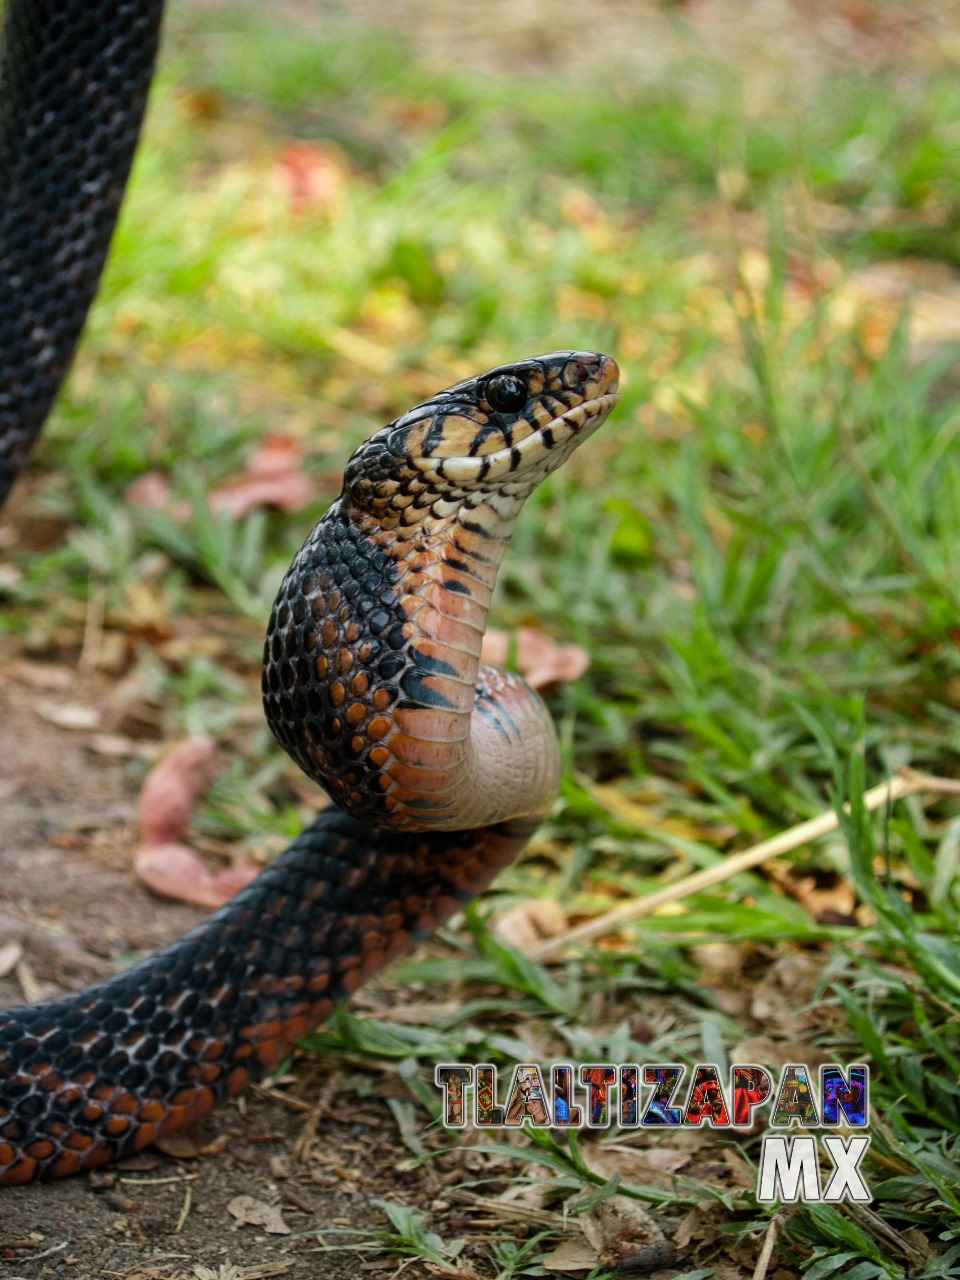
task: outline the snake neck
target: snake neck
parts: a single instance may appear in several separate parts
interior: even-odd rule
[[[481,492],[458,504],[434,501],[430,510],[394,506],[388,513],[359,503],[346,490],[312,531],[283,582],[270,620],[264,662],[264,706],[273,734],[305,772],[319,782],[344,809],[368,824],[399,829],[466,830],[548,810],[559,784],[560,762],[555,732],[541,699],[518,676],[480,663],[481,645],[496,576],[523,497]]]

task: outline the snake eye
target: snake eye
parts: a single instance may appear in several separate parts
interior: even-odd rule
[[[493,410],[501,412],[516,412],[525,406],[528,397],[527,388],[523,381],[512,375],[498,375],[488,381],[484,390],[485,399]]]

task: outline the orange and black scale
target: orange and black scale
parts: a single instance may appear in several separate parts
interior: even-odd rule
[[[378,833],[374,844],[369,829],[333,807],[322,813],[258,879],[185,937],[130,970],[73,996],[0,1014],[0,1185],[65,1176],[131,1153],[205,1115],[222,1098],[234,1094],[275,1067],[296,1041],[306,1035],[367,977],[433,929],[489,882],[531,836],[536,822],[522,820],[468,833]]]
[[[339,498],[305,544],[284,580],[270,620],[264,654],[263,695],[267,719],[278,741],[307,774],[319,780],[344,809],[377,826],[387,817],[381,781],[390,784],[385,769],[393,754],[384,741],[393,734],[397,709],[439,700],[424,681],[425,675],[449,671],[449,665],[422,653],[410,644],[410,628],[398,600],[396,561],[360,528]]]
[[[508,536],[484,507],[485,449],[505,450],[537,431],[552,448],[549,422],[584,401],[583,381],[604,373],[608,359],[589,353],[561,352],[504,367],[522,377],[527,399],[516,412],[499,412],[486,402],[483,388],[490,375],[465,381],[426,401],[363,442],[347,464],[342,492],[300,550],[283,581],[269,623],[263,661],[263,699],[267,720],[281,746],[350,813],[376,826],[423,828],[445,820],[455,789],[449,773],[450,759],[467,739],[471,712],[493,715],[499,697],[499,725],[507,721],[513,700],[540,707],[540,700],[518,679],[478,665],[487,609]],[[448,478],[449,460],[435,455],[451,422],[478,469],[467,488]]]
[[[489,883],[529,839],[555,792],[559,760],[546,708],[518,677],[479,666],[480,640],[497,567],[524,494],[482,489],[491,441],[510,475],[513,446],[538,429],[551,449],[550,426],[565,409],[612,385],[615,364],[589,352],[559,354],[509,367],[511,380],[531,394],[515,414],[499,414],[484,401],[483,380],[472,380],[418,407],[362,445],[347,468],[343,493],[305,543],[281,588],[268,631],[264,669],[264,705],[274,734],[303,768],[326,785],[335,799],[254,882],[182,939],[127,971],[70,997],[0,1012],[0,1185],[65,1176],[128,1154],[190,1123],[267,1072],[366,978],[432,930]],[[477,763],[476,740],[493,759],[493,778],[530,771],[530,786],[521,779],[497,820],[462,822],[469,830],[447,829],[472,796],[468,770]],[[452,419],[466,431],[468,466],[455,456],[431,458]],[[468,495],[452,478],[472,469],[482,482]],[[518,725],[541,731],[532,751]],[[415,435],[417,466],[401,456]]]

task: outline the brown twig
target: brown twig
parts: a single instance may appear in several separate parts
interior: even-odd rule
[[[696,872],[643,898],[626,903],[541,943],[527,954],[536,962],[556,957],[569,946],[591,940],[625,923],[651,914],[666,904],[680,900],[823,836],[837,829],[838,819],[835,810],[828,810],[775,836],[727,858],[723,862]],[[910,795],[921,793],[960,795],[960,780],[925,775],[903,767],[896,776],[867,791],[862,798],[866,810],[874,810]]]

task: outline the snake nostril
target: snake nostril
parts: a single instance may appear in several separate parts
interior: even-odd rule
[[[599,358],[585,354],[569,360],[564,370],[563,382],[569,388],[580,391],[597,378]]]

